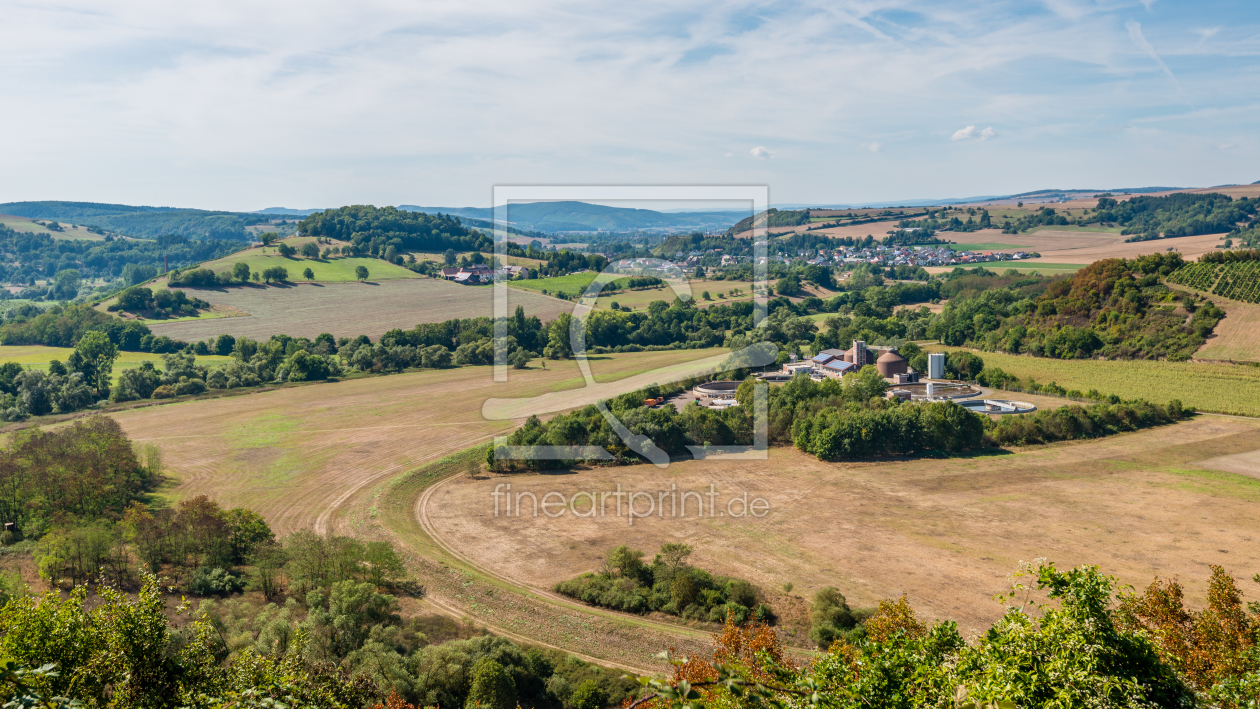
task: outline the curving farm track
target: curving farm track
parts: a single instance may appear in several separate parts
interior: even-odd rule
[[[391,533],[376,523],[376,509],[386,486],[420,467],[512,430],[521,419],[488,420],[480,414],[484,401],[505,395],[504,385],[494,385],[487,367],[413,373],[289,387],[244,396],[167,404],[111,414],[136,443],[159,445],[170,481],[159,493],[173,501],[205,494],[226,507],[247,507],[261,513],[279,536],[301,529],[372,536]],[[410,541],[400,540],[405,548],[411,545],[413,568],[430,592],[428,599],[434,610],[474,621],[508,637],[564,649],[591,660],[637,672],[651,671],[653,654],[673,644],[692,652],[708,646],[704,634],[659,624],[646,632],[639,619],[621,618],[543,596],[496,577],[485,577],[501,592],[491,601],[470,598],[467,589],[484,586],[479,569],[453,586],[446,557],[464,564],[457,551],[437,547],[438,553],[417,553]],[[575,363],[552,363],[547,370],[512,371],[511,395],[526,397],[565,390],[570,407],[589,403],[591,394],[610,395],[605,386],[585,391]],[[591,364],[597,379],[637,381],[637,375],[681,362],[714,355],[715,350],[637,353],[595,359]]]

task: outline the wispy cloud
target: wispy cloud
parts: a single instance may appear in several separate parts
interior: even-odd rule
[[[1125,24],[1130,39],[1134,45],[1148,54],[1174,85],[1178,92],[1184,97],[1184,92],[1180,83],[1153,46],[1146,38],[1142,31],[1141,24],[1129,18]]]
[[[775,152],[763,146],[756,146],[750,150],[750,154],[755,158],[762,159],[771,159],[775,154]]]
[[[1,1],[0,54],[7,105],[39,108],[8,111],[0,123],[0,200],[61,198],[231,208],[379,203],[480,204],[493,183],[768,181],[784,201],[873,201],[955,191],[963,195],[1086,182],[1220,184],[1234,167],[1260,158],[1240,136],[1260,134],[1260,118],[1248,106],[1260,90],[1260,5],[1192,7],[1157,2],[1139,24],[1126,18],[1138,8],[1133,0],[1046,0],[1042,6],[1014,0],[858,0],[773,4],[752,0],[648,0],[635,4],[560,0],[307,3],[290,0],[223,0],[211,6],[134,0]],[[836,173],[835,163],[854,149],[881,153],[862,174]],[[1199,110],[1170,109],[1168,81],[1194,89]],[[1113,126],[1149,126],[1157,151],[1131,131],[1119,140]],[[980,169],[995,158],[1026,167],[1015,175]],[[1235,153],[1201,149],[1239,140]],[[1147,39],[1152,39],[1177,69],[1176,77]],[[986,142],[986,150],[957,150],[963,142]]]

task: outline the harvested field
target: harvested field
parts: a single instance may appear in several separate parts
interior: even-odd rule
[[[1210,338],[1195,354],[1195,359],[1260,362],[1260,305],[1240,302],[1215,296],[1208,296],[1219,307],[1225,311],[1226,317],[1219,322]]]
[[[1237,474],[1204,469],[1197,461],[1225,454],[1256,454],[1260,449],[1260,421],[1203,416],[1188,422],[1087,443],[1068,443],[1017,452],[952,459],[827,464],[789,448],[772,449],[769,461],[692,461],[672,464],[666,470],[643,466],[490,477],[486,479],[452,478],[435,488],[420,509],[435,537],[490,572],[543,592],[559,581],[597,568],[604,553],[621,543],[652,554],[665,542],[685,542],[696,547],[691,561],[701,568],[749,579],[771,593],[790,581],[804,598],[826,585],[838,586],[854,607],[904,595],[926,617],[957,620],[964,634],[990,625],[1004,610],[991,596],[1005,589],[1019,562],[1044,556],[1064,567],[1091,563],[1139,588],[1156,576],[1180,578],[1190,599],[1204,598],[1210,563],[1222,564],[1236,577],[1252,573],[1260,563],[1254,509],[1260,498],[1260,481]],[[528,496],[519,515],[495,514],[493,490],[510,483],[512,495],[557,493],[569,501],[578,492],[642,491],[658,499],[674,490],[716,494],[715,511],[735,514],[697,515],[694,498],[685,517],[666,513],[633,520],[614,512],[614,499],[607,500],[605,516],[575,517],[591,508],[585,496],[559,516],[532,515]],[[744,493],[770,502],[764,517],[739,516],[740,505],[728,503]],[[1234,457],[1231,466],[1256,465]],[[648,497],[642,496],[637,509],[646,510]]]
[[[948,273],[957,268],[982,267],[995,272],[1002,273],[1010,269],[1023,273],[1039,273],[1047,276],[1070,274],[1083,268],[1087,264],[1069,264],[1044,262],[1036,260],[985,262],[971,264],[962,264],[950,266],[930,266],[924,268],[929,274],[937,274]]]
[[[173,500],[205,493],[224,506],[246,506],[263,514],[278,535],[309,528],[368,536],[402,534],[379,527],[380,517],[401,514],[405,522],[422,487],[405,487],[418,481],[406,473],[512,429],[519,421],[488,421],[479,414],[484,400],[500,395],[533,396],[552,391],[569,391],[574,406],[590,402],[581,396],[582,381],[574,361],[512,371],[510,384],[493,384],[489,367],[420,372],[293,387],[231,398],[162,405],[111,414],[134,441],[159,445],[171,483],[162,493]],[[416,578],[430,591],[424,603],[432,610],[468,618],[510,636],[551,644],[639,670],[658,667],[651,655],[672,644],[694,652],[708,647],[706,634],[681,629],[652,631],[635,620],[574,610],[559,611],[540,601],[436,563],[447,558],[428,544],[421,531],[408,528],[401,540]],[[631,353],[590,358],[597,381],[612,381],[726,351],[721,349]],[[442,469],[442,475],[466,469]]]
[[[1040,384],[1055,383],[1069,390],[1087,391],[1092,388],[1106,394],[1115,394],[1126,399],[1141,398],[1162,404],[1178,398],[1187,407],[1207,411],[1260,417],[1260,368],[1243,365],[1219,363],[1130,360],[1065,360],[992,352],[975,351],[988,366],[996,366],[1022,379],[1033,378]],[[924,348],[933,351],[953,351],[961,349],[929,344]]]
[[[1011,251],[1024,249],[1024,246],[1002,243],[966,243],[962,244],[951,244],[950,249],[954,251]]]
[[[743,281],[734,281],[699,279],[688,279],[687,288],[682,292],[689,292],[700,308],[716,304],[751,299],[751,283]],[[677,294],[669,285],[660,287],[637,290],[627,290],[598,298],[597,307],[609,308],[615,300],[622,308],[627,307],[633,310],[644,310],[652,301],[661,300],[671,303]],[[713,300],[707,301],[700,296],[707,291]],[[739,295],[731,295],[731,290],[740,290]]]
[[[82,226],[72,226],[68,223],[57,222],[62,226],[63,231],[54,231],[49,229],[41,223],[37,223],[26,217],[0,214],[0,224],[18,232],[31,232],[38,235],[46,235],[58,240],[104,240],[104,235],[92,233]]]
[[[468,367],[352,379],[342,382],[313,384],[224,399],[167,404],[111,414],[134,440],[159,444],[174,484],[168,494],[178,498],[207,493],[227,506],[247,505],[266,516],[281,533],[328,522],[348,491],[384,476],[396,475],[514,427],[514,420],[492,421],[481,416],[482,403],[496,396],[530,397],[549,392],[572,392],[568,406],[586,405],[580,373],[574,361],[549,362],[545,370],[536,362],[527,370],[512,370],[509,384],[494,384],[490,367]],[[718,348],[591,356],[591,369],[598,381],[610,382],[726,352]],[[599,388],[602,397],[614,390]]]
[[[943,311],[945,306],[948,301],[944,301],[937,303],[920,303],[908,305],[902,305],[897,308],[898,311],[905,310],[911,310],[916,311],[922,308],[927,308],[929,312],[938,314]]]
[[[943,232],[940,237],[954,242],[960,247],[971,245],[977,248],[998,243],[1013,245],[1040,253],[1040,258],[1020,263],[1036,266],[1037,262],[1067,264],[1087,264],[1106,258],[1133,258],[1140,255],[1166,251],[1169,247],[1177,249],[1186,260],[1194,260],[1204,253],[1213,251],[1224,235],[1203,235],[1141,242],[1125,243],[1126,237],[1119,234],[1119,230],[1091,230],[1062,227],[1043,227],[1025,234],[1003,234],[998,228],[966,233]]]
[[[1106,258],[1134,258],[1141,255],[1165,251],[1171,248],[1179,252],[1187,260],[1195,260],[1204,253],[1214,251],[1216,246],[1224,238],[1224,234],[1210,234],[1130,243],[1123,243],[1123,237],[1118,237],[1116,243],[1089,247],[1047,248],[1038,249],[1042,261],[1086,264]],[[1061,232],[1043,231],[1036,235],[1051,238],[1065,233]],[[1029,262],[1035,264],[1036,260]]]
[[[488,317],[492,315],[493,291],[492,287],[466,286],[431,278],[409,278],[373,283],[291,284],[283,286],[260,286],[205,289],[184,288],[185,292],[216,305],[229,306],[248,313],[248,317],[235,317],[152,325],[153,333],[187,341],[195,341],[226,334],[262,339],[278,334],[313,338],[323,332],[352,337],[362,334],[375,338],[393,328],[409,329],[422,322],[438,322],[454,318]],[[531,315],[536,315],[545,321],[572,310],[574,304],[538,294],[508,289],[510,313],[519,303]]]

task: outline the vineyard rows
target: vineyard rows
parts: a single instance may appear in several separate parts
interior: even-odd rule
[[[1254,261],[1221,264],[1199,263],[1186,264],[1168,277],[1169,282],[1182,285],[1223,297],[1245,302],[1260,303],[1260,262]]]

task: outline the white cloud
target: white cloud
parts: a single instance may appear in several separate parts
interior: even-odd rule
[[[726,158],[733,158],[735,154],[731,152],[728,152],[724,154]]]
[[[869,141],[858,144],[860,147],[873,153],[878,153],[882,148],[882,142],[876,141]]]
[[[756,146],[750,150],[750,154],[754,157],[760,159],[770,159],[775,155],[775,151],[772,151],[763,146]]]
[[[983,129],[979,129],[974,125],[969,125],[964,128],[958,130],[952,135],[951,140],[956,141],[974,140],[985,141],[997,137],[996,131],[991,127],[987,127]]]
[[[1256,61],[1260,21],[1223,4],[1198,7],[1189,21],[1184,13],[1144,13],[1142,25],[1124,23],[1138,5],[1131,0],[1043,0],[1049,11],[1020,0],[849,0],[765,5],[754,0],[622,3],[561,0],[302,3],[292,0],[222,0],[211,4],[78,0],[1,2],[0,57],[9,105],[41,107],[38,111],[9,111],[0,123],[0,200],[64,199],[236,209],[330,206],[356,202],[484,206],[489,185],[517,182],[722,182],[752,178],[745,168],[760,167],[780,198],[790,202],[840,202],[993,193],[1058,184],[1219,184],[1244,177],[1234,155],[1194,151],[1260,132],[1260,113],[1250,108],[1260,90]],[[1007,163],[1026,166],[1014,176],[990,170],[958,170],[959,156],[942,139],[941,127],[982,120],[1021,138],[989,141]],[[1168,72],[1155,71],[1150,36],[1205,107],[1229,112],[1206,120],[1191,111],[1169,110]],[[876,149],[871,134],[898,146],[860,174],[835,174],[836,152]],[[1160,120],[1150,144],[1115,140],[1113,126]],[[751,164],[743,160],[749,135],[789,152]],[[958,140],[983,141],[997,135],[975,125]],[[1223,28],[1204,44],[1193,27]],[[581,96],[581,101],[558,103],[556,96]]]

